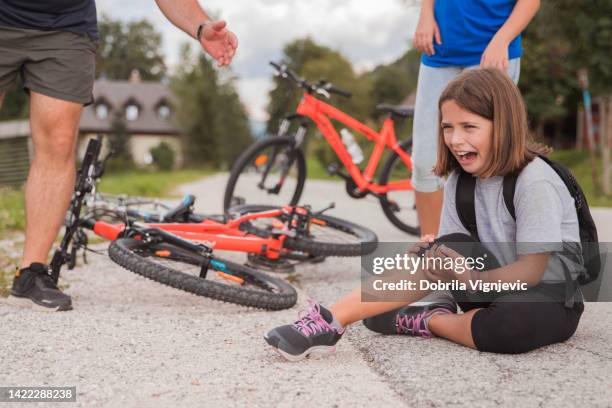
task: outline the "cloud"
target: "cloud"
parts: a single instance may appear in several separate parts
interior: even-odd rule
[[[308,35],[319,43],[338,50],[350,60],[358,70],[369,69],[378,64],[390,62],[406,51],[415,28],[419,9],[399,0],[311,0],[307,1],[289,0],[208,0],[201,3],[209,13],[227,20],[230,28],[238,36],[240,44],[232,68],[239,76],[238,88],[251,116],[259,120],[265,119],[265,108],[267,101],[267,92],[271,86],[269,60],[280,59],[284,45],[291,41]],[[126,20],[148,18],[163,35],[163,49],[170,69],[178,64],[178,51],[181,42],[190,41],[189,37],[171,25],[151,0],[97,0],[99,14],[105,13],[113,18]]]

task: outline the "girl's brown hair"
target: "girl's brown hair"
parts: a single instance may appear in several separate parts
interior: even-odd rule
[[[438,148],[437,164],[434,169],[434,173],[439,176],[446,176],[453,170],[462,168],[445,143],[441,125],[442,117],[441,108],[444,103],[452,100],[463,109],[480,116],[493,122],[493,130],[491,154],[486,163],[482,172],[478,176],[483,177],[502,176],[515,171],[519,171],[531,161],[538,153],[545,154],[550,150],[545,147],[535,145],[530,139],[525,105],[519,90],[508,75],[498,69],[487,68],[483,69],[470,69],[465,71],[449,83],[439,99]]]

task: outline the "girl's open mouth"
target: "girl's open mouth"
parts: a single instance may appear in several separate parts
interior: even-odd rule
[[[468,165],[472,163],[476,160],[477,156],[477,152],[456,152],[456,157],[460,165]]]

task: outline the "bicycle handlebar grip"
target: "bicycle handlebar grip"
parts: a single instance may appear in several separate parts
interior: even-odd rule
[[[330,92],[347,98],[351,98],[353,93],[339,89],[333,86],[332,85],[329,89]]]
[[[271,61],[269,62],[271,66],[272,66],[278,70],[280,71],[281,70],[281,66],[277,64],[274,62]]]

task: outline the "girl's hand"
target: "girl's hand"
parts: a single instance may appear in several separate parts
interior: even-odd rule
[[[417,257],[421,251],[429,247],[434,242],[435,236],[432,234],[429,234],[421,236],[421,241],[415,243],[410,247],[408,248],[407,253],[412,256]],[[413,272],[416,272],[420,271],[424,273],[426,272],[423,267],[419,267],[419,269]]]
[[[417,256],[420,251],[428,247],[434,242],[435,236],[432,234],[429,234],[421,236],[420,241],[415,243],[410,247],[408,248],[407,253],[414,256]]]
[[[426,260],[428,268],[424,269],[425,277],[430,281],[441,281],[446,282],[450,280],[449,272],[443,269],[443,257],[440,257],[439,250],[439,245],[434,243],[425,253],[424,259]]]
[[[430,56],[435,54],[435,51],[433,42],[434,38],[438,45],[442,43],[439,28],[432,13],[421,13],[419,20],[413,39],[413,44],[417,50]]]
[[[509,61],[508,48],[509,44],[502,40],[498,40],[494,36],[481,56],[480,66],[484,68],[490,67],[497,68],[505,72],[507,71],[509,65]]]
[[[452,281],[454,280],[468,284],[472,275],[472,269],[464,260],[460,262],[456,261],[459,259],[463,259],[463,256],[454,250],[444,245],[435,245],[431,250],[431,256],[433,257],[442,259],[442,265],[444,265],[447,259],[453,259],[452,265],[461,265],[464,270],[460,272],[456,270],[456,268],[447,269],[443,268],[431,271],[431,277],[435,280]]]

